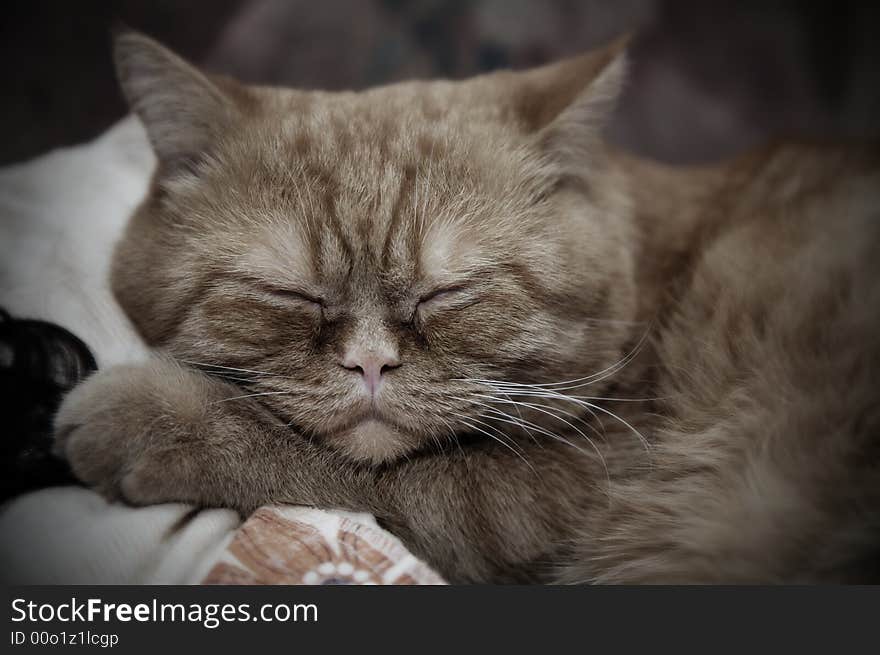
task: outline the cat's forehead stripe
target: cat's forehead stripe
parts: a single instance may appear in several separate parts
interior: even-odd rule
[[[399,252],[399,242],[402,230],[405,226],[405,212],[411,211],[413,205],[412,200],[416,182],[416,171],[414,166],[407,164],[400,176],[399,187],[389,216],[381,249],[380,261],[387,264],[394,253]],[[368,222],[373,217],[367,217]]]
[[[514,153],[511,163],[522,163],[517,150],[509,150],[510,142],[483,128],[478,135],[468,132],[467,125],[449,124],[441,114],[422,115],[407,113],[392,121],[388,113],[355,104],[352,98],[345,96],[335,105],[312,106],[309,112],[294,114],[285,125],[280,139],[277,126],[265,126],[269,148],[264,159],[280,189],[266,188],[266,196],[276,198],[291,221],[303,226],[298,236],[317,278],[340,280],[363,262],[386,279],[411,280],[468,275],[484,261],[516,245],[510,234],[512,219],[523,205],[515,173],[504,174],[505,157]]]

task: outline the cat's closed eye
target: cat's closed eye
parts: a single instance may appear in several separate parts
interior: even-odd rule
[[[301,303],[310,305],[317,309],[323,308],[324,304],[323,299],[311,295],[302,291],[298,290],[282,288],[269,288],[270,293],[277,298]]]
[[[456,296],[460,296],[465,290],[464,285],[450,285],[452,286],[440,287],[435,289],[421,296],[418,301],[419,306],[435,304],[445,300],[451,300]]]
[[[269,285],[260,282],[257,287],[263,294],[269,297],[273,300],[296,304],[318,311],[320,311],[325,307],[324,299],[320,297],[299,289]]]
[[[460,284],[439,287],[420,296],[415,307],[415,313],[423,318],[444,311],[461,310],[476,304],[481,301],[473,288]]]

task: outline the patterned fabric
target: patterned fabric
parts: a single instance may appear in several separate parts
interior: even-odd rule
[[[358,515],[341,512],[332,513],[303,507],[263,507],[249,517],[235,533],[203,580],[203,584],[241,584],[246,585],[269,584],[345,585],[350,584],[379,585],[445,584],[440,577],[408,551],[397,539],[377,526],[368,515]]]

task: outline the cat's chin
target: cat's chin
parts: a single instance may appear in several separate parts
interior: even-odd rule
[[[327,443],[353,460],[371,464],[380,464],[396,460],[413,450],[416,445],[413,438],[387,423],[376,419],[371,418],[361,422],[329,439]]]

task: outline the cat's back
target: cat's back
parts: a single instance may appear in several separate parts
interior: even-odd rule
[[[749,153],[727,164],[717,167],[724,181],[716,199],[723,212],[714,217],[722,234],[725,230],[746,229],[780,229],[781,242],[794,237],[793,231],[802,234],[795,242],[805,246],[809,240],[833,233],[842,238],[848,235],[862,242],[877,238],[880,224],[880,145],[834,144],[799,142],[780,142]],[[845,243],[828,255],[844,254]]]
[[[701,312],[707,329],[721,329],[731,338],[754,337],[778,347],[782,357],[798,349],[795,343],[782,344],[777,341],[801,335],[804,347],[810,346],[823,353],[830,347],[837,353],[846,345],[837,341],[846,333],[880,324],[880,148],[873,147],[779,142],[714,169],[717,187],[708,186],[693,208],[686,264],[673,275],[663,311],[677,312],[689,307]],[[849,344],[854,350],[870,347],[875,339],[867,339]],[[826,341],[818,342],[820,331]]]
[[[707,581],[723,574],[724,581],[838,581],[875,576],[880,528],[880,153],[876,148],[777,143],[719,166],[679,169],[629,159],[621,164],[631,178],[641,242],[642,312],[655,320],[654,340],[663,417],[654,433],[652,474],[619,484],[614,511],[596,526],[584,560],[607,562],[602,571],[579,567],[573,578],[613,581]]]
[[[696,375],[707,375],[702,382],[713,402],[732,390],[727,385],[742,385],[742,393],[752,401],[764,394],[768,408],[796,398],[824,413],[839,405],[842,412],[858,413],[878,403],[880,376],[880,150],[875,148],[780,142],[713,169],[715,187],[708,183],[690,209],[692,223],[683,264],[671,276],[656,309],[665,328],[661,341],[667,363]],[[792,416],[807,408],[793,401],[779,414]],[[676,388],[688,386],[671,373]]]

